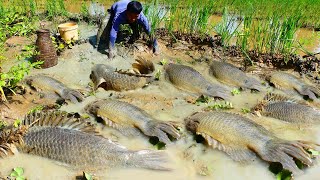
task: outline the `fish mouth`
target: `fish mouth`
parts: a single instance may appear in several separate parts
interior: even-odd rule
[[[197,119],[196,119],[192,117],[200,112],[196,112],[194,113],[188,117],[184,119],[186,127],[186,129],[192,132],[196,132],[197,129],[200,123],[201,122]]]

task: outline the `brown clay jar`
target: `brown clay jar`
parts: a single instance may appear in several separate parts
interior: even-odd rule
[[[55,47],[54,46],[50,37],[50,31],[47,29],[39,29],[41,30],[37,30],[37,34],[36,47],[37,52],[39,52],[39,53],[36,57],[36,61],[43,61],[43,64],[40,66],[43,68],[48,68],[57,65],[58,61],[58,59]]]

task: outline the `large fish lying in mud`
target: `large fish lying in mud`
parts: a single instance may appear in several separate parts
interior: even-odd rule
[[[82,94],[78,91],[73,89],[68,88],[67,86],[55,79],[51,77],[44,75],[33,75],[35,76],[30,76],[25,79],[26,84],[33,88],[37,91],[43,93],[45,94],[43,95],[50,94],[57,95],[62,98],[66,100],[70,100],[71,102],[76,103],[80,102],[84,99],[83,98]]]
[[[110,126],[118,130],[122,133],[128,136],[136,136],[142,133],[148,136],[154,136],[159,138],[159,141],[163,142],[167,144],[171,142],[167,135],[168,134],[174,138],[178,138],[181,136],[176,128],[177,123],[171,122],[166,122],[157,120],[143,110],[129,103],[110,99],[106,99],[102,100],[95,101],[85,107],[85,111],[98,117],[102,118],[105,122],[105,124]]]
[[[267,78],[270,82],[271,83],[277,88],[287,92],[292,91],[298,92],[300,95],[305,96],[309,96],[307,97],[311,99],[315,101],[319,100],[317,98],[320,94],[320,90],[317,88],[311,85],[309,85],[304,82],[300,79],[293,75],[288,73],[282,72],[278,71],[280,72],[275,72],[271,74],[271,76]]]
[[[106,90],[113,90],[118,91],[131,90],[139,88],[141,88],[154,80],[154,78],[152,75],[148,75],[129,72],[122,71],[118,71],[115,69],[107,65],[102,64],[98,64],[93,67],[90,75],[90,79],[93,81],[94,85],[94,89],[96,89],[100,87],[104,88]],[[146,61],[139,61],[139,63],[135,63],[134,62],[133,67],[137,66],[140,68],[138,72],[150,72],[154,70],[154,66],[152,62],[150,61],[144,60]]]
[[[188,66],[170,63],[164,66],[164,68],[166,73],[165,75],[168,80],[178,88],[184,90],[202,95],[203,95],[225,99],[229,99],[231,95],[231,94],[230,90],[219,84],[214,83],[210,82],[203,77],[199,72],[192,68]]]
[[[300,100],[298,100],[285,96],[277,94],[269,93],[268,93],[261,102],[258,103],[253,109],[255,112],[265,116],[271,117],[285,121],[290,123],[310,125],[318,123],[319,125],[320,123],[320,110],[310,106],[304,101]]]
[[[251,77],[246,74],[236,67],[228,63],[224,62],[216,61],[212,61],[210,65],[210,74],[217,78],[220,82],[225,83],[239,87],[244,88],[261,91],[264,89],[261,82],[253,77]]]
[[[297,159],[307,165],[313,165],[313,161],[311,155],[304,149],[314,149],[319,146],[310,142],[298,141],[289,141],[278,138],[261,126],[255,123],[251,120],[243,116],[226,112],[216,111],[212,111],[210,112],[198,112],[186,118],[186,125],[189,130],[204,137],[209,145],[228,154],[233,160],[241,162],[247,162],[252,161],[256,158],[256,154],[264,160],[268,162],[280,162],[284,168],[290,171],[295,175],[303,173],[296,165],[292,157]]]
[[[134,167],[161,170],[170,170],[162,165],[168,160],[167,155],[160,151],[148,150],[132,151],[112,141],[97,134],[94,127],[83,120],[68,116],[67,113],[59,111],[52,111],[54,112],[40,113],[34,113],[26,116],[20,127],[26,129],[26,130],[22,137],[22,141],[15,144],[19,151],[51,159],[65,164],[66,165],[70,165],[76,169],[95,171],[96,170],[114,167]]]

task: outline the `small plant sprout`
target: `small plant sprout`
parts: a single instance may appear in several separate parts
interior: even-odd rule
[[[6,126],[7,126],[7,123],[4,121],[0,120],[0,130]]]
[[[308,149],[307,151],[313,156],[319,156],[320,154],[320,152],[312,149]]]
[[[164,65],[163,66],[169,63],[168,62],[166,59],[162,59],[160,62],[160,65]]]
[[[83,176],[85,179],[86,180],[93,180],[93,176],[91,174],[84,172],[83,171]]]
[[[196,105],[200,105],[202,103],[209,103],[210,102],[210,98],[207,96],[202,95],[198,97],[195,102]]]
[[[240,94],[240,90],[236,88],[231,91],[231,92],[233,96]]]
[[[43,110],[44,106],[40,105],[39,105],[35,107],[30,110],[29,110],[27,114],[31,114],[35,112]]]
[[[22,121],[20,119],[16,119],[13,124],[13,126],[16,128],[20,126],[18,125],[20,125]]]
[[[159,68],[155,74],[155,80],[159,80],[162,73],[160,69]]]
[[[242,113],[246,114],[250,112],[250,109],[248,108],[242,108],[241,111]]]
[[[12,177],[16,179],[17,180],[25,180],[25,179],[24,175],[23,177],[24,169],[20,167],[15,167],[17,168],[14,168],[10,175],[10,177]]]
[[[212,105],[208,106],[208,109],[214,110],[223,109],[232,109],[234,108],[232,103],[227,101],[222,101],[220,102],[216,102]]]

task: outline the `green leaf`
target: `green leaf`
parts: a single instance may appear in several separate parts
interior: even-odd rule
[[[309,149],[308,151],[311,155],[316,156],[320,155],[320,152],[312,149]]]
[[[16,119],[13,124],[14,127],[16,128],[21,124],[21,120],[20,119]],[[23,173],[23,168],[22,171]]]
[[[19,177],[20,176],[24,173],[24,169],[21,167],[17,167],[13,169],[15,170],[14,171],[18,173]]]
[[[87,180],[93,180],[93,178],[91,174],[84,172],[83,171],[84,176],[86,179]]]
[[[233,89],[231,92],[233,96],[236,95],[240,94],[240,90],[238,89]]]
[[[14,172],[11,172],[10,177],[18,177],[19,176],[17,172],[16,171],[12,171]]]
[[[16,180],[24,180],[26,179],[22,176],[18,176],[17,178],[16,176]]]

